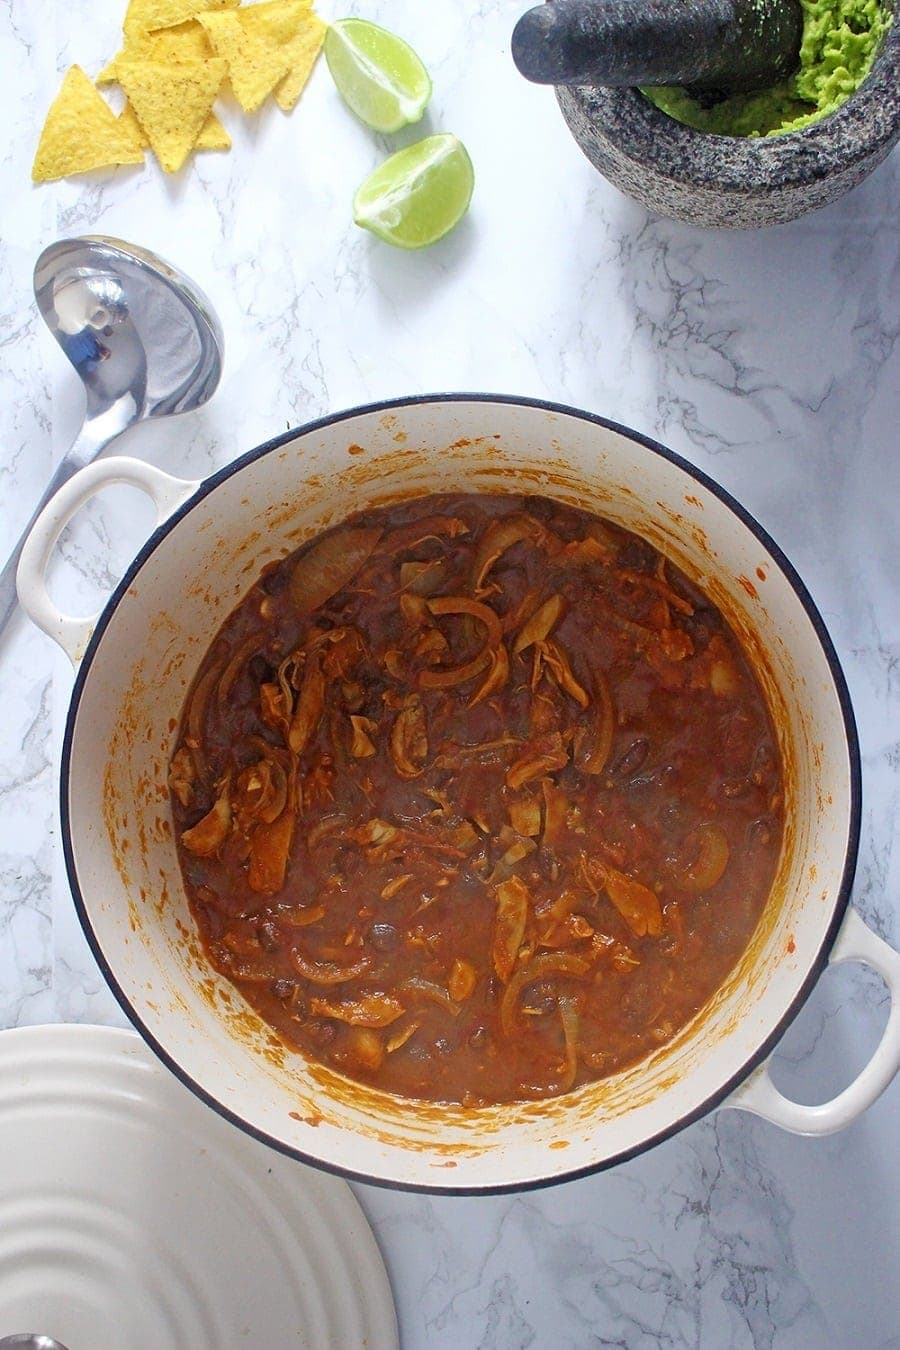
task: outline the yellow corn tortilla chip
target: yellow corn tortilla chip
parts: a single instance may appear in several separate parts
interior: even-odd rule
[[[231,149],[232,141],[228,132],[214,112],[210,112],[197,137],[194,149],[214,151]]]
[[[275,89],[274,98],[280,108],[287,113],[294,107],[310,76],[321,49],[328,25],[315,14],[311,13],[305,27],[292,38],[283,49],[288,56],[290,63],[289,73]]]
[[[148,148],[150,143],[132,107],[126,100],[125,106],[117,118],[120,127],[128,129],[128,134],[136,136],[141,147]]]
[[[130,0],[123,24],[123,30],[126,35],[171,27],[185,22],[203,11],[236,8],[240,0]]]
[[[42,131],[32,168],[32,177],[35,182],[46,181],[120,164],[141,164],[145,158],[141,143],[128,123],[122,124],[80,67],[75,65],[68,70],[59,93],[50,108]]]
[[[284,111],[289,111],[295,104],[306,84],[322,45],[327,26],[312,10],[312,0],[261,0],[261,2],[239,8],[236,13],[245,31],[271,46],[279,48],[289,64],[289,71],[274,90],[275,100]]]
[[[166,172],[175,172],[183,165],[207,119],[227,70],[225,60],[212,59],[205,62],[183,63],[171,66],[149,61],[118,63],[118,78],[157,158]]]
[[[117,81],[116,67],[119,60],[128,61],[151,60],[169,64],[210,59],[214,55],[205,31],[197,21],[193,19],[168,28],[153,32],[136,32],[127,36],[122,48],[96,78],[95,83],[99,85]]]
[[[289,71],[289,62],[282,49],[270,46],[252,33],[246,31],[237,15],[233,13],[204,13],[197,17],[205,29],[218,56],[227,61],[229,80],[236,99],[244,112],[252,112],[258,109],[268,95]]]
[[[310,16],[313,0],[259,0],[259,2],[241,6],[236,13],[246,31],[251,32],[271,45],[284,45],[294,36]]]
[[[207,150],[214,151],[231,149],[232,142],[228,132],[214,112],[210,112],[199,132],[193,150]],[[141,145],[148,148],[150,143],[131,105],[127,102],[118,120],[121,125],[127,125],[132,128]]]

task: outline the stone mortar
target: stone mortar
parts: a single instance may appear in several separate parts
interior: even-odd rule
[[[655,213],[701,226],[756,227],[786,222],[833,201],[856,185],[885,158],[900,136],[900,6],[866,80],[841,107],[818,122],[795,132],[764,138],[728,137],[697,131],[674,120],[651,104],[638,90],[556,86],[557,99],[572,134],[591,163],[618,188]]]

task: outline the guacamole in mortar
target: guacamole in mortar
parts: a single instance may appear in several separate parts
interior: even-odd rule
[[[880,43],[892,19],[879,0],[799,0],[804,14],[799,67],[787,81],[765,90],[731,95],[707,107],[683,88],[646,88],[642,92],[662,111],[693,128],[715,134],[753,137],[775,135],[798,130],[836,110],[858,87],[869,72]]]

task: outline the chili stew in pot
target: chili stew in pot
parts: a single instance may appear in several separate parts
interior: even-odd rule
[[[745,950],[769,895],[782,842],[782,771],[776,738],[760,685],[732,630],[706,596],[643,538],[583,511],[538,496],[433,495],[361,513],[268,568],[215,637],[187,700],[168,778],[188,899],[210,960],[290,1046],[351,1078],[403,1096],[476,1106],[552,1096],[625,1068],[665,1043],[706,1004]]]

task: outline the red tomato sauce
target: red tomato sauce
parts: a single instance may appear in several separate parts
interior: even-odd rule
[[[220,630],[189,694],[169,777],[184,883],[210,961],[290,1045],[354,1079],[410,1097],[475,1105],[553,1096],[628,1066],[663,1044],[703,1007],[745,950],[769,895],[782,841],[782,772],[776,739],[761,688],[734,634],[712,603],[647,541],[593,515],[538,497],[461,495],[428,497],[358,515],[267,570]]]

